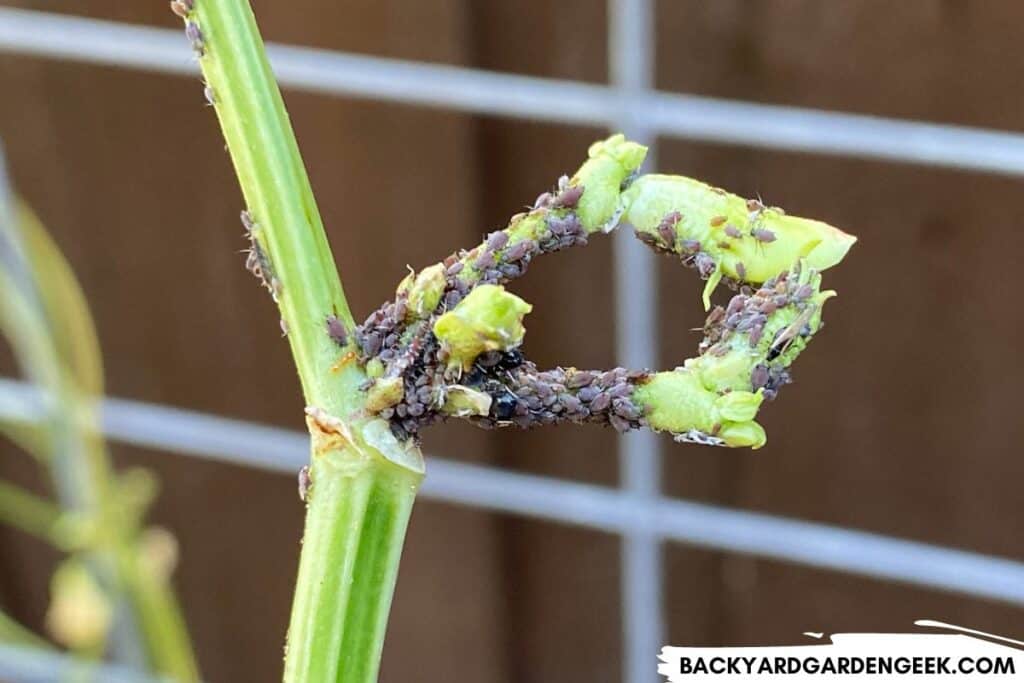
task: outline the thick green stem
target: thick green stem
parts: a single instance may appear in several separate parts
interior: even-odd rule
[[[290,626],[285,681],[333,681],[358,682],[375,680],[405,531],[420,476],[393,466],[385,470],[368,460],[358,467],[351,464],[362,456],[342,449],[316,456],[312,472],[313,482],[296,594]],[[315,552],[305,552],[308,547],[315,548]]]
[[[303,388],[312,440],[311,491],[285,662],[285,681],[375,681],[406,526],[423,468],[419,450],[398,443],[384,421],[367,416],[364,393],[357,388],[367,378],[350,347],[341,350],[327,333],[326,320],[335,315],[353,340],[354,325],[288,117],[247,0],[194,0],[194,9],[185,14],[187,34],[197,54],[245,198],[251,234],[260,259],[260,269],[277,300]]]

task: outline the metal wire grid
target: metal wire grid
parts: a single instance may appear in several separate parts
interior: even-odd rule
[[[654,29],[652,0],[608,0],[610,87],[282,45],[267,46],[280,83],[287,88],[484,114],[614,128],[650,143],[659,135],[712,142],[1024,175],[1024,135],[989,130],[658,92],[652,89]],[[1024,605],[1024,563],[843,528],[662,497],[657,439],[648,434],[630,434],[620,441],[622,484],[620,490],[430,458],[430,472],[421,492],[427,498],[588,527],[622,535],[624,680],[634,683],[654,679],[655,656],[663,642],[661,542],[667,540],[780,560]],[[109,399],[104,402],[104,431],[115,440],[172,452],[279,471],[295,472],[307,458],[306,437],[301,433],[140,402]],[[198,74],[177,31],[0,7],[0,51],[184,75]],[[649,255],[623,233],[615,239],[616,335],[619,362],[628,366],[652,366],[656,360],[655,283]],[[24,383],[0,379],[0,416],[40,416],[42,398]],[[627,306],[622,285],[628,276],[633,290],[628,300],[651,301],[650,307]],[[2,663],[15,660],[0,653],[0,673],[9,672]],[[51,666],[21,658],[26,666]]]

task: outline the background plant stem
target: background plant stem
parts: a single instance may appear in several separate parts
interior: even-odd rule
[[[195,10],[188,20],[196,23],[203,36],[200,62],[250,214],[258,227],[253,232],[268,259],[278,286],[278,303],[308,406],[342,427],[325,429],[316,419],[309,420],[312,438],[312,482],[285,662],[285,680],[306,682],[342,680],[352,683],[375,680],[406,526],[422,471],[419,452],[391,452],[377,440],[373,446],[366,439],[373,422],[362,409],[364,393],[358,390],[366,375],[325,333],[326,317],[336,314],[353,338],[353,322],[288,117],[247,0],[195,0]]]

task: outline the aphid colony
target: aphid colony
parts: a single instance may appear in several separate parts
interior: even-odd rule
[[[664,255],[678,255],[684,266],[696,269],[701,278],[706,280],[716,273],[718,266],[715,256],[710,252],[702,250],[702,242],[694,239],[680,239],[678,227],[683,218],[680,211],[670,211],[661,221],[652,233],[634,228],[634,235],[652,249]],[[708,222],[710,228],[721,231],[722,236],[714,243],[721,250],[727,250],[733,247],[732,240],[749,239],[758,245],[766,245],[776,241],[777,237],[773,231],[759,226],[758,220],[766,208],[759,200],[747,200],[749,230],[745,231],[728,221],[728,216],[715,215]],[[737,259],[734,266],[737,277],[721,276],[722,281],[734,290],[739,289],[748,277],[746,265]]]
[[[185,22],[185,35],[196,57],[201,58],[206,55],[206,44],[203,32],[193,16],[194,6],[194,0],[171,0],[170,5],[171,11]],[[209,84],[204,84],[203,93],[208,104],[212,106],[216,104],[217,100],[215,92]]]
[[[764,430],[754,419],[761,403],[790,381],[788,367],[820,325],[820,304],[834,293],[818,291],[821,270],[837,263],[855,240],[826,224],[787,216],[754,200],[746,201],[696,181],[676,176],[636,176],[643,149],[618,135],[591,147],[590,157],[572,179],[563,176],[553,191],[540,194],[530,211],[513,216],[507,228],[490,234],[477,247],[452,254],[439,263],[408,275],[399,285],[394,298],[369,315],[363,324],[350,331],[335,314],[323,318],[324,332],[344,353],[342,360],[358,362],[367,375],[359,390],[365,393],[364,410],[387,420],[396,439],[416,438],[422,428],[450,417],[462,417],[486,428],[509,426],[524,428],[565,422],[602,424],[621,432],[642,427],[671,432],[678,440],[704,444],[759,447],[765,442]],[[632,224],[638,237],[659,252],[676,255],[708,281],[704,299],[722,278],[739,291],[725,307],[715,307],[707,317],[698,356],[671,371],[627,370],[583,371],[572,368],[539,369],[521,354],[522,318],[532,307],[500,286],[523,274],[536,256],[587,244],[589,235],[612,230],[620,223]],[[251,244],[246,265],[276,298],[283,288],[260,241],[260,226],[244,211],[241,217]],[[726,211],[707,211],[709,200]],[[802,260],[815,262],[802,271]]]
[[[364,387],[367,391],[380,379],[402,377],[403,388],[401,400],[380,410],[380,416],[390,420],[394,433],[401,438],[414,435],[424,426],[450,416],[439,410],[454,387],[470,388],[490,396],[489,414],[470,418],[482,426],[490,427],[508,424],[526,427],[563,421],[597,421],[623,429],[639,426],[641,411],[625,399],[631,391],[628,384],[642,378],[647,372],[631,373],[621,369],[598,374],[577,372],[572,384],[566,384],[568,370],[541,372],[516,349],[483,353],[461,377],[447,366],[449,359],[432,331],[432,322],[443,313],[456,307],[476,286],[505,283],[523,274],[535,256],[587,244],[587,234],[574,210],[585,188],[569,184],[567,177],[561,177],[556,190],[539,196],[530,212],[513,216],[509,229],[493,232],[477,248],[452,254],[441,263],[442,292],[437,307],[421,316],[412,311],[409,289],[400,287],[396,298],[373,312],[355,332],[361,362],[368,365],[375,361],[382,365],[379,376],[368,381]],[[540,228],[529,237],[513,240],[509,233],[528,217],[541,217]],[[337,321],[327,320],[329,334],[341,344]],[[593,382],[599,389],[581,390]]]
[[[812,299],[816,291],[810,284],[801,283],[798,270],[794,273],[784,273],[767,281],[755,292],[745,285],[739,294],[732,297],[726,307],[716,306],[707,317],[704,328],[705,336],[699,347],[699,352],[714,357],[725,355],[734,336],[743,334],[752,350],[761,345],[765,328],[771,315],[787,307],[798,311],[792,323],[779,328],[773,334],[771,341],[751,371],[750,384],[753,391],[764,389],[764,398],[771,400],[775,398],[780,388],[791,381],[790,373],[780,358],[798,337],[808,342],[814,332],[810,317],[819,309]]]

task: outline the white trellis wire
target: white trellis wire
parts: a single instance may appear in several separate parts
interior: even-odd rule
[[[282,86],[308,91],[503,116],[618,128],[649,142],[662,135],[695,140],[1024,175],[1024,134],[660,92],[652,90],[653,9],[651,0],[608,0],[610,87],[281,45],[269,45],[271,59]],[[424,497],[599,529],[623,536],[624,679],[633,683],[654,679],[655,654],[662,641],[660,541],[667,540],[771,558],[1024,605],[1024,563],[853,530],[661,497],[657,443],[647,435],[633,435],[621,441],[622,489],[618,490],[431,458]],[[104,427],[110,438],[151,448],[294,473],[306,458],[306,438],[299,433],[161,406],[111,399],[104,403]],[[0,51],[184,75],[198,74],[178,31],[0,7]],[[621,236],[616,240],[616,340],[620,362],[633,366],[653,366],[656,354],[653,309],[627,305],[621,291],[626,280],[643,290],[640,300],[653,301],[656,289],[647,255]],[[33,390],[17,382],[0,379],[0,416],[32,414]]]

